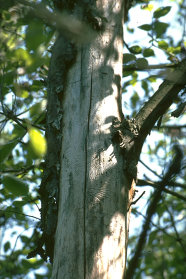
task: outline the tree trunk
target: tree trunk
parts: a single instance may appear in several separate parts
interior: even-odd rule
[[[122,119],[121,105],[121,89],[123,42],[123,16],[122,1],[116,1],[98,0],[98,6],[102,8],[107,21],[105,31],[88,45],[79,47],[76,61],[68,74],[67,84],[63,99],[63,128],[59,202],[58,221],[55,239],[55,247],[52,279],[80,278],[122,278],[125,269],[128,226],[127,216],[128,200],[128,191],[131,186],[124,172],[124,164],[123,157],[117,145],[113,143],[112,128],[113,118]]]

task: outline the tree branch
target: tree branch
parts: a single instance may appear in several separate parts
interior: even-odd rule
[[[161,231],[165,234],[171,238],[172,238],[177,241],[177,237],[173,236],[173,235],[168,233],[165,228],[166,227],[163,228],[155,224],[154,222],[150,221],[150,224],[154,227],[159,231]],[[146,220],[146,216],[140,212],[141,211],[136,210],[136,213],[141,216]]]
[[[146,242],[147,235],[150,228],[150,225],[152,218],[156,211],[158,204],[161,199],[163,190],[167,184],[172,178],[172,177],[180,173],[181,168],[181,164],[183,159],[183,153],[180,147],[180,146],[175,145],[174,147],[175,155],[164,177],[160,183],[159,187],[157,188],[153,194],[152,199],[147,209],[147,211],[146,216],[147,214],[146,220],[143,225],[143,228],[138,241],[134,255],[130,262],[127,270],[125,279],[132,279],[135,273],[135,271],[139,263],[142,251]]]
[[[174,81],[170,82],[171,81],[165,81],[161,84],[159,88],[155,93],[149,100],[141,109],[137,115],[136,118],[137,124],[138,122],[139,130],[138,147],[142,147],[142,146],[147,135],[149,134],[157,120],[164,114],[173,102],[176,97],[181,90],[182,89],[183,89],[186,83],[185,79],[186,71],[186,59],[183,60],[183,61],[179,63],[179,67],[173,70],[172,75],[174,75]]]
[[[178,130],[186,128],[186,125],[162,125],[159,127],[155,126],[152,128],[157,130],[158,128],[158,130],[161,129],[180,129]]]
[[[124,65],[124,69],[122,70],[127,71],[143,71],[156,70],[170,68],[174,68],[178,67],[178,64],[172,63],[168,63],[170,64],[159,64],[149,65],[145,67],[140,67],[140,68],[134,65],[125,65],[124,63],[123,67]]]
[[[36,219],[40,221],[41,219],[32,215],[25,214],[23,213],[17,212],[13,210],[5,210],[7,209],[3,210],[0,209],[1,212],[12,213],[13,213],[24,216],[31,218],[32,218]]]
[[[137,184],[137,186],[151,186],[153,187],[155,185],[159,185],[159,182],[158,181],[154,182],[150,180],[148,180],[138,179]],[[178,187],[182,188],[186,190],[186,185],[181,183],[171,181],[169,182],[168,182],[167,186]]]
[[[135,186],[148,186],[148,185],[153,187],[154,188],[158,189],[160,187],[160,183],[156,182],[141,180],[140,179],[137,181],[137,185]],[[174,196],[184,201],[186,201],[186,197],[183,196],[175,192],[165,188],[164,187],[163,192],[165,192],[172,195],[173,196]],[[186,186],[183,185],[181,186],[186,188]],[[169,185],[171,182],[168,183],[168,184]]]
[[[166,204],[167,212],[169,213],[172,225],[172,226],[174,229],[176,236],[176,238],[178,242],[182,248],[184,252],[186,252],[186,248],[184,244],[183,245],[183,241],[179,234],[175,224],[174,218],[171,211],[169,209],[167,205]]]

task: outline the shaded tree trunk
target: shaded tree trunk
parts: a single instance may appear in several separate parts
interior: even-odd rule
[[[63,99],[63,115],[62,124],[63,128],[62,139],[61,165],[58,221],[55,239],[55,246],[53,272],[52,278],[121,278],[125,269],[128,225],[127,215],[128,201],[128,191],[131,185],[124,172],[124,161],[119,147],[113,143],[112,124],[115,118],[122,120],[121,101],[121,87],[123,44],[123,12],[122,1],[113,1],[99,0],[98,5],[103,11],[104,16],[107,20],[106,27],[103,33],[98,35],[95,41],[78,49],[77,57],[75,63],[68,73],[67,84]]]

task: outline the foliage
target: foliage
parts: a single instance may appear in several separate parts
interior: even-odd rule
[[[40,204],[37,191],[43,169],[43,158],[46,151],[46,143],[44,138],[45,124],[47,76],[50,57],[50,47],[55,36],[54,30],[44,24],[41,20],[31,18],[20,12],[20,5],[10,1],[0,1],[0,124],[1,128],[0,149],[0,181],[1,185],[0,204],[0,224],[3,237],[1,241],[1,252],[0,263],[1,273],[0,278],[30,278],[31,274],[38,278],[51,278],[51,267],[38,258],[25,259],[29,252],[33,250],[39,234],[39,210]],[[182,240],[184,235],[183,226],[179,225],[179,238],[176,234],[171,216],[175,216],[175,225],[183,220],[181,211],[183,207],[183,201],[167,195],[162,203],[168,208],[158,207],[156,223],[160,225],[150,232],[146,249],[152,252],[143,258],[143,263],[136,273],[136,278],[140,278],[145,275],[157,278],[183,278],[184,271],[181,262],[184,257],[183,250],[178,238]],[[173,38],[165,34],[171,25],[162,19],[171,12],[171,5],[154,9],[151,1],[135,1],[140,3],[142,10],[152,11],[152,22],[138,26],[138,30],[143,30],[149,38],[148,45],[133,43],[125,42],[126,47],[124,55],[124,66],[134,66],[139,70],[147,68],[150,64],[150,58],[156,57],[156,49],[161,50],[167,58],[175,63],[179,60],[184,41],[175,42]],[[162,74],[158,71],[154,76],[147,70],[148,76],[140,80],[140,75],[138,71],[130,70],[125,71],[124,67],[125,86],[123,90],[123,96],[131,96],[128,105],[133,116],[153,92],[153,84]],[[175,142],[177,137],[182,138],[183,134],[181,129],[177,128],[175,137],[175,129],[166,128],[162,137],[160,129],[160,140],[154,141],[154,146],[146,144],[147,155],[158,163],[162,170],[166,165],[169,152],[163,152],[168,144]],[[166,125],[170,118],[170,111],[162,119],[162,125]],[[185,188],[176,188],[175,188],[182,196]],[[129,27],[130,21],[127,29],[134,34],[134,29]],[[52,1],[42,1],[49,6]],[[138,238],[133,237],[133,246]],[[175,103],[181,102],[181,95]],[[172,212],[166,217],[164,212]],[[144,93],[139,95],[138,88]],[[181,12],[182,3],[178,3]],[[161,272],[167,275],[161,277]],[[128,93],[132,87],[132,94]],[[124,110],[128,104],[124,103]],[[161,229],[165,227],[166,233]],[[28,215],[34,215],[34,218]]]

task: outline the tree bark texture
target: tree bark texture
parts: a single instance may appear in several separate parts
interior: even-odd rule
[[[68,73],[67,84],[63,98],[62,141],[61,164],[59,199],[58,220],[55,238],[55,247],[52,279],[81,278],[91,279],[108,278],[122,278],[125,269],[128,225],[127,216],[128,200],[128,193],[131,185],[124,172],[124,162],[119,146],[113,143],[112,136],[112,125],[114,118],[121,120],[122,116],[121,107],[121,89],[123,42],[123,12],[122,1],[113,1],[99,0],[96,5],[103,10],[104,16],[107,20],[104,32],[98,35],[94,42],[79,47],[76,62]]]

